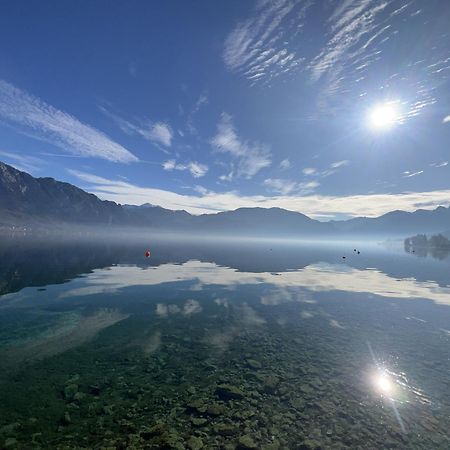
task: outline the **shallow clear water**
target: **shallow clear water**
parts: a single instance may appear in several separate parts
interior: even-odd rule
[[[226,448],[298,449],[321,448],[450,448],[450,260],[406,254],[398,243],[390,246],[364,243],[218,242],[158,240],[148,243],[82,241],[70,242],[2,239],[0,255],[0,448]],[[148,245],[153,256],[143,257]]]

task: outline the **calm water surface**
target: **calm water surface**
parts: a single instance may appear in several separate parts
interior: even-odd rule
[[[0,247],[0,448],[52,448],[283,449],[449,449],[450,445],[450,260],[405,253],[399,244],[391,246],[362,243],[223,242],[219,243],[153,239],[146,242],[49,241],[3,238]],[[153,253],[150,259],[143,256],[148,246]]]

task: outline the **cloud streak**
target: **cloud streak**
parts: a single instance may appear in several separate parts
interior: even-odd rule
[[[0,80],[0,119],[24,134],[29,135],[37,139],[51,144],[67,152],[85,157],[94,157],[116,162],[128,163],[138,161],[138,158],[125,148],[111,139],[104,133],[88,125],[81,122],[73,116],[57,109],[52,106],[3,80]]]
[[[304,195],[313,192],[316,188],[320,186],[320,183],[316,181],[301,182],[299,183],[289,180],[269,178],[264,181],[264,185],[274,192],[284,195],[290,194],[295,192],[298,195]]]
[[[414,177],[423,173],[425,171],[421,170],[419,171],[413,172],[407,171],[403,172],[403,175],[405,178],[409,178]]]
[[[204,191],[199,195],[184,195],[165,190],[141,187],[119,180],[109,180],[85,172],[71,171],[72,175],[87,183],[86,189],[102,198],[125,204],[138,204],[149,203],[171,209],[183,209],[194,214],[231,210],[241,207],[278,207],[306,214],[311,217],[336,217],[344,215],[353,217],[360,216],[375,217],[396,209],[407,211],[413,211],[420,208],[433,209],[440,205],[445,206],[450,206],[450,190],[441,190],[422,192],[403,192],[395,194],[368,194],[341,196],[309,195],[285,195],[265,196],[261,195],[243,196],[235,192],[222,192]]]
[[[240,74],[253,84],[263,81],[267,81],[280,75],[285,74],[298,67],[302,60],[287,43],[301,30],[306,10],[311,5],[311,1],[300,2],[293,0],[282,0],[268,1],[264,0],[258,2],[253,15],[249,18],[238,23],[225,40],[223,57],[226,67],[231,71]]]
[[[279,165],[280,169],[285,170],[289,169],[293,166],[292,165],[289,159],[286,158],[281,161]]]
[[[433,167],[439,168],[448,166],[449,162],[447,161],[442,161],[444,162],[436,163],[431,163],[430,166]]]
[[[208,166],[201,164],[197,162],[189,162],[185,164],[177,163],[174,159],[168,160],[163,163],[163,169],[167,171],[177,170],[180,171],[184,171],[188,170],[194,178],[198,178],[204,176],[208,170]]]
[[[345,96],[348,104],[352,104],[350,97],[359,98],[368,95],[369,99],[374,94],[389,98],[389,95],[401,96],[403,109],[402,122],[420,114],[424,108],[437,102],[435,89],[448,79],[449,58],[442,58],[442,52],[437,52],[437,48],[446,45],[446,36],[438,30],[431,32],[426,22],[420,20],[412,8],[416,0],[401,2],[394,0],[344,0],[335,3],[335,7],[329,18],[324,31],[328,38],[326,43],[307,64],[312,80],[323,83],[317,104],[320,109],[334,111],[342,107],[341,95]],[[405,39],[409,39],[411,29],[415,29],[417,45],[412,59],[407,65],[403,62],[393,63],[392,49],[405,44]],[[374,72],[380,72],[374,86]]]
[[[351,161],[347,160],[340,160],[342,161],[337,161],[330,164],[329,167],[322,171],[319,171],[317,168],[309,167],[303,169],[302,172],[305,176],[310,177],[320,177],[324,178],[334,174],[341,168],[349,165]]]
[[[100,111],[106,116],[113,120],[120,129],[125,133],[129,135],[138,135],[148,141],[168,147],[172,146],[173,134],[172,129],[168,123],[160,121],[158,122],[152,122],[149,120],[132,120],[134,121],[127,120],[110,111],[103,106],[99,106]]]
[[[229,154],[233,158],[232,169],[229,174],[221,177],[222,181],[228,181],[235,177],[243,177],[249,179],[251,178],[262,169],[271,165],[271,155],[268,146],[257,142],[252,142],[244,141],[238,136],[231,116],[226,113],[222,113],[220,120],[217,126],[217,134],[211,141],[212,146],[216,152],[225,153]]]

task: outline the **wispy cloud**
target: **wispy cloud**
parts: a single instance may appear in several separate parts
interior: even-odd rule
[[[318,181],[309,181],[307,182],[302,182],[298,184],[298,186],[303,193],[315,191],[314,190],[321,185],[320,184]]]
[[[403,172],[403,177],[407,178],[414,177],[423,173],[425,171],[421,170],[419,171],[413,172],[407,171]]]
[[[347,160],[340,160],[342,161],[337,161],[332,163],[330,166],[332,169],[336,169],[341,167],[349,165],[350,162]]]
[[[341,95],[345,95],[348,104],[352,95],[366,95],[368,91],[379,91],[379,95],[388,96],[391,92],[403,93],[402,104],[402,120],[404,121],[421,113],[424,108],[436,103],[435,90],[448,76],[449,58],[442,58],[442,52],[433,51],[440,45],[445,45],[445,33],[431,33],[428,26],[418,18],[413,9],[416,0],[401,2],[394,0],[345,0],[335,3],[335,7],[329,18],[326,29],[327,42],[307,65],[313,80],[322,82],[322,87],[318,103],[320,108],[334,110],[342,107]],[[390,53],[392,49],[388,42],[409,36],[411,28],[417,33],[417,42],[427,42],[416,46],[411,61],[398,60],[398,64],[394,62]],[[380,69],[375,88],[373,83],[374,75],[378,70],[374,66],[380,62]],[[387,57],[391,58],[388,65],[382,66]]]
[[[320,183],[316,181],[312,181],[302,182],[298,183],[290,180],[269,178],[264,181],[264,185],[274,192],[284,195],[295,193],[298,195],[304,195],[313,192],[316,188],[320,186]]]
[[[201,108],[209,103],[207,92],[203,92],[199,97],[195,104],[193,110],[192,108],[191,114],[196,114]]]
[[[170,147],[172,145],[173,135],[172,129],[168,123],[160,121],[156,122],[153,122],[149,120],[139,119],[126,120],[103,106],[99,106],[100,111],[115,122],[124,133],[131,135],[138,135],[150,142],[160,144],[166,147]]]
[[[86,157],[95,157],[117,162],[127,163],[139,160],[132,153],[100,131],[80,121],[71,115],[55,108],[36,97],[15,87],[6,81],[0,80],[0,119],[17,129],[24,134],[29,135],[37,139],[51,144],[67,152]]]
[[[286,170],[292,167],[292,165],[289,159],[285,159],[281,161],[279,166],[281,170]]]
[[[209,99],[206,91],[205,90],[199,97],[194,105],[194,106],[188,115],[186,126],[187,131],[191,134],[194,135],[198,134],[197,130],[194,124],[194,121],[195,117],[200,110],[201,109],[209,103]]]
[[[86,189],[104,199],[112,200],[124,204],[138,204],[149,203],[172,209],[184,209],[194,214],[231,210],[241,207],[280,207],[289,210],[301,212],[311,217],[325,217],[360,216],[375,217],[396,209],[408,211],[413,211],[419,208],[433,209],[440,205],[450,206],[450,190],[444,190],[420,192],[405,192],[394,194],[367,194],[343,196],[305,195],[286,195],[266,196],[260,195],[242,196],[235,192],[220,192],[207,191],[199,195],[182,195],[171,191],[142,187],[120,180],[110,180],[87,173],[76,171],[71,171],[72,175],[87,183]]]
[[[177,163],[174,159],[168,160],[163,163],[163,169],[167,171],[177,170],[184,171],[188,170],[194,178],[198,178],[204,176],[208,170],[208,166],[201,164],[197,162],[189,162],[185,164]]]
[[[330,29],[330,38],[328,42],[318,55],[312,60],[308,66],[312,73],[314,79],[317,80],[327,73],[332,75],[334,80],[337,80],[337,76],[343,71],[348,63],[356,61],[362,62],[361,57],[367,56],[367,48],[373,41],[376,36],[370,34],[377,30],[378,24],[376,20],[377,16],[388,6],[389,1],[380,2],[376,0],[349,0],[339,3],[329,19]]]
[[[347,160],[339,160],[341,161],[336,161],[330,164],[326,169],[322,170],[318,170],[317,168],[310,167],[302,169],[302,173],[306,176],[313,177],[327,177],[334,174],[341,168],[349,165],[351,161]]]
[[[436,163],[431,163],[430,166],[433,167],[439,168],[441,167],[445,167],[450,163],[447,161],[442,161],[444,162]]]
[[[157,142],[167,147],[171,146],[173,136],[173,132],[168,124],[163,122],[157,122],[152,124],[148,132],[144,134],[144,138],[145,137],[152,141]]]
[[[310,167],[308,168],[304,168],[302,171],[304,175],[308,176],[315,175],[317,173],[317,169],[315,168]]]
[[[253,16],[238,23],[225,40],[223,57],[226,67],[231,71],[239,73],[252,83],[268,80],[291,71],[297,67],[302,60],[288,43],[301,30],[306,10],[311,5],[312,1],[299,2],[294,0],[282,0],[270,1],[258,1]]]
[[[232,169],[227,177],[231,179],[235,176],[239,177],[250,178],[264,168],[270,166],[271,162],[271,155],[268,146],[257,142],[250,142],[241,140],[238,136],[235,128],[233,124],[232,117],[226,113],[222,113],[220,120],[217,126],[217,135],[212,139],[211,143],[213,147],[217,152],[228,153],[233,158]]]
[[[289,180],[277,179],[269,178],[265,180],[264,181],[264,185],[268,187],[271,190],[275,192],[280,193],[284,195],[288,194],[295,190],[297,187],[297,183],[294,182]]]

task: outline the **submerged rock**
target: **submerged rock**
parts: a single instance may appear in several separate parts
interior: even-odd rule
[[[65,412],[64,416],[62,421],[64,425],[67,425],[71,423],[72,422],[71,417],[69,413],[70,412]]]
[[[78,391],[78,392],[75,393],[73,397],[73,400],[78,402],[82,400],[85,396],[86,394],[83,393]]]
[[[213,416],[219,416],[225,413],[226,409],[224,405],[223,404],[219,404],[215,403],[214,404],[208,405],[206,411],[207,414]]]
[[[17,439],[13,438],[8,438],[5,440],[4,447],[7,448],[11,448],[16,446],[18,442]]]
[[[21,425],[19,422],[15,422],[4,426],[0,428],[0,435],[10,436],[14,434],[21,429]]]
[[[232,385],[228,384],[221,384],[217,386],[216,390],[216,394],[221,398],[226,400],[233,399],[240,399],[244,398],[244,394],[243,391],[236,387]]]
[[[104,414],[107,415],[111,415],[113,414],[113,410],[112,406],[108,405],[105,405],[102,409]]]
[[[178,450],[185,450],[185,446],[183,440],[177,433],[175,430],[173,430],[164,433],[154,442],[158,444],[159,448],[164,448]]]
[[[73,400],[75,395],[78,391],[78,384],[72,383],[65,386],[63,393],[65,400],[70,401],[72,401]]]
[[[252,369],[257,370],[262,368],[262,364],[258,361],[254,359],[247,359],[246,364]]]
[[[294,398],[290,400],[290,402],[291,406],[297,410],[300,411],[304,410],[305,406],[305,401],[301,398]]]
[[[265,392],[268,393],[274,393],[279,385],[280,381],[278,377],[274,375],[269,375],[263,378],[263,383],[262,387]]]
[[[187,409],[191,411],[195,411],[201,413],[205,413],[207,408],[207,407],[203,402],[202,400],[197,399],[191,401],[186,405]]]
[[[261,450],[277,450],[280,448],[280,444],[276,441],[274,441],[274,442],[266,444],[264,444],[261,446]]]
[[[191,436],[187,442],[187,445],[190,450],[199,450],[203,448],[204,446],[203,442],[201,438],[195,436]]]
[[[234,434],[236,430],[236,429],[233,425],[224,423],[221,423],[214,425],[213,429],[215,433],[219,434],[223,436],[229,436]]]
[[[239,448],[246,449],[257,449],[258,447],[256,443],[254,441],[252,437],[248,435],[244,435],[239,438]]]
[[[196,426],[202,426],[208,423],[208,420],[204,418],[192,417],[191,420],[192,424]]]
[[[322,447],[319,442],[316,441],[311,439],[306,439],[308,440],[304,440],[298,447],[299,450],[320,450],[323,448]]]
[[[157,436],[162,434],[166,431],[166,427],[165,425],[161,423],[157,423],[151,427],[142,427],[139,432],[141,437],[145,439],[149,439],[152,437]]]

